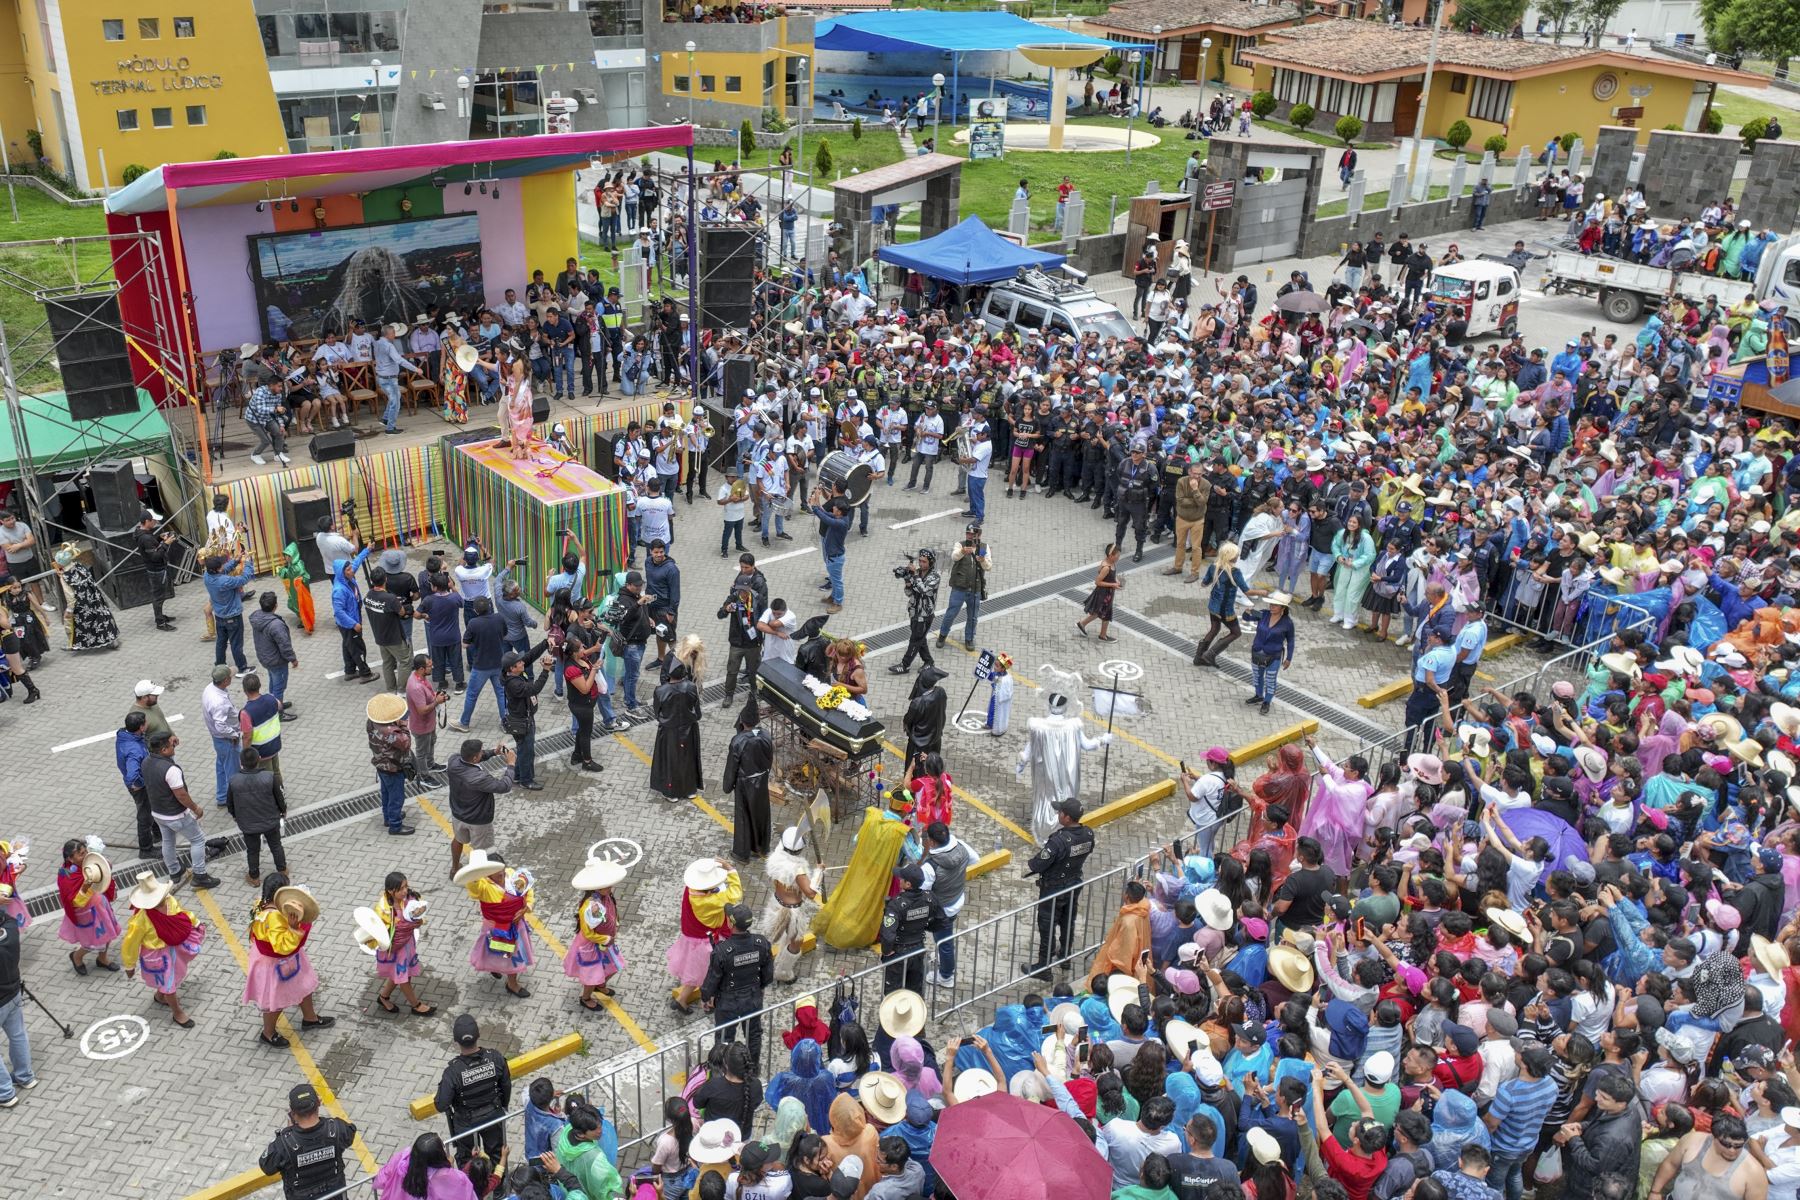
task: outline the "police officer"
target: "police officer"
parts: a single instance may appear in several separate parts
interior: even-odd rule
[[[436,1107],[447,1119],[458,1166],[467,1165],[478,1139],[490,1159],[497,1159],[507,1145],[503,1118],[509,1106],[511,1090],[510,1071],[506,1057],[495,1050],[481,1048],[478,1022],[470,1013],[459,1014],[453,1025],[453,1037],[460,1052],[445,1067],[435,1094]],[[489,1122],[495,1122],[465,1138],[457,1136],[463,1131],[474,1129]]]
[[[606,343],[602,365],[610,363],[613,383],[620,383],[620,359],[624,346],[623,334],[626,314],[619,286],[610,286],[598,308],[598,321]],[[602,369],[600,395],[606,394],[604,369]]]
[[[1038,951],[1035,962],[1020,965],[1022,975],[1049,978],[1051,971],[1050,963],[1069,954],[1084,868],[1094,845],[1092,830],[1081,824],[1083,808],[1079,800],[1072,797],[1059,800],[1054,806],[1058,814],[1058,828],[1052,832],[1042,848],[1027,861],[1026,877],[1038,876],[1039,901],[1037,908]]]
[[[1103,501],[1103,518],[1113,520],[1118,501],[1119,483],[1124,466],[1129,458],[1126,435],[1123,428],[1115,425],[1109,428],[1105,459],[1106,467]]]
[[[919,865],[909,864],[898,869],[894,876],[901,882],[902,890],[886,902],[879,937],[884,971],[885,992],[903,989],[923,993],[927,956],[923,953],[927,933],[931,926],[945,920],[943,911],[933,894],[923,891],[924,873]]]
[[[1413,686],[1405,707],[1406,751],[1411,752],[1413,740],[1423,723],[1431,719],[1440,710],[1440,698],[1446,695],[1457,660],[1457,653],[1448,643],[1447,629],[1435,622],[1426,622],[1420,626],[1420,644],[1425,648],[1413,664]]]
[[[1114,543],[1123,546],[1127,523],[1131,525],[1135,540],[1134,562],[1142,562],[1150,510],[1155,492],[1156,472],[1154,465],[1147,461],[1145,444],[1139,442],[1131,446],[1130,455],[1120,469],[1115,510],[1116,525]]]
[[[281,1129],[259,1158],[259,1168],[266,1174],[277,1174],[282,1178],[285,1200],[315,1200],[346,1188],[343,1157],[358,1135],[354,1124],[320,1113],[320,1100],[313,1086],[302,1084],[291,1089],[289,1096],[289,1124]]]
[[[1097,405],[1090,403],[1085,406],[1081,438],[1082,460],[1078,486],[1080,491],[1072,498],[1078,503],[1087,502],[1091,508],[1099,508],[1103,501],[1104,480],[1106,472],[1107,441],[1105,424],[1096,417]]]
[[[701,990],[701,999],[713,1010],[715,1027],[722,1041],[736,1040],[741,1024],[753,1062],[759,1062],[762,1036],[761,1010],[764,1006],[764,991],[774,978],[774,957],[769,940],[759,933],[750,932],[754,914],[747,905],[735,904],[725,909],[733,934],[715,943]]]

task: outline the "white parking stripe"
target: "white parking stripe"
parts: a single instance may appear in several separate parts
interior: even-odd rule
[[[68,742],[52,747],[50,752],[54,754],[96,743],[113,740],[116,735],[112,732],[106,732]],[[176,714],[168,717],[168,721],[172,724],[183,719],[183,714]]]

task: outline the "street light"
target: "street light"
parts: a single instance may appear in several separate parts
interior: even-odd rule
[[[1160,41],[1163,28],[1159,23],[1152,26],[1153,43],[1151,49],[1145,57],[1149,65],[1149,75],[1153,77],[1156,66],[1161,57],[1162,51]],[[1139,107],[1147,107],[1145,94],[1146,86],[1144,77],[1140,75],[1138,91]]]
[[[946,77],[940,72],[933,74],[932,80],[934,87],[934,100],[933,104],[934,126],[933,146],[935,151],[938,147],[937,144],[940,138],[941,106],[942,89],[946,81]]]
[[[694,58],[698,45],[692,40],[688,40],[684,46],[688,59],[688,85],[689,111],[688,115],[690,127],[694,127],[694,95],[697,84],[694,68]]]
[[[1130,164],[1132,148],[1132,131],[1134,124],[1137,104],[1128,105],[1128,128],[1126,164]],[[1133,73],[1141,85],[1141,75],[1140,66],[1142,59],[1142,55],[1139,51],[1133,50],[1128,53],[1127,60],[1131,67]]]
[[[1210,53],[1213,43],[1211,37],[1203,37],[1201,41],[1202,51],[1199,78],[1200,91],[1198,113],[1198,121],[1204,126],[1207,111],[1206,98],[1207,77],[1210,67]]]
[[[372,84],[377,120],[381,123],[383,143],[387,143],[390,132],[387,127],[383,111],[381,90],[382,86],[381,71],[382,63],[379,58],[371,58],[370,64],[372,75]]]
[[[468,118],[468,94],[473,82],[467,74],[459,74],[456,79],[456,86],[458,90],[458,117],[465,120]]]

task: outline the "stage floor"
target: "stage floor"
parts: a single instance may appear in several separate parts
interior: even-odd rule
[[[473,430],[497,425],[501,413],[497,405],[471,407],[467,426],[451,425],[433,412],[401,413],[399,435],[384,435],[379,418],[365,410],[359,411],[353,421],[358,433],[356,454],[369,455],[405,447],[435,444],[443,435],[462,429]],[[258,466],[249,458],[257,440],[234,411],[226,416],[224,453],[212,458],[213,481],[221,483],[290,469],[269,454],[266,465]],[[650,400],[679,400],[684,393],[655,391],[646,396],[622,397],[615,389],[606,399],[579,398],[572,402],[551,400],[549,421],[635,406]],[[194,414],[190,406],[164,408],[163,414],[185,444],[193,444]],[[288,452],[295,466],[311,464],[306,437],[289,441]],[[216,446],[217,434],[209,428]]]

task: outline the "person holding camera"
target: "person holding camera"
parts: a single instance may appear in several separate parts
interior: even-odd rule
[[[981,537],[982,530],[979,522],[970,522],[965,528],[965,538],[953,549],[950,573],[950,596],[936,639],[936,647],[943,648],[959,611],[966,611],[963,643],[966,649],[974,650],[974,637],[981,603],[986,599],[986,576],[992,565],[991,552]]]
[[[909,639],[901,661],[888,669],[890,674],[903,675],[909,672],[915,655],[927,666],[935,665],[928,639],[941,577],[936,569],[936,553],[929,548],[922,548],[916,556],[907,555],[908,565],[894,568],[894,577],[902,582],[906,596],[909,627]]]
[[[507,651],[501,659],[502,687],[506,702],[502,720],[502,728],[514,738],[517,746],[517,783],[524,790],[542,790],[543,785],[535,780],[535,714],[539,695],[550,678],[554,661],[547,653],[547,639],[523,652]],[[542,670],[534,675],[529,669],[532,660],[541,660]]]
[[[845,539],[851,525],[851,508],[843,493],[841,483],[835,480],[814,489],[808,505],[819,523],[822,555],[826,570],[830,600],[823,606],[826,613],[834,615],[842,610],[844,595],[843,577],[845,556]],[[905,569],[897,567],[896,576]]]
[[[486,750],[479,738],[466,738],[448,768],[448,801],[452,823],[451,878],[461,868],[463,849],[487,850],[492,848],[496,795],[510,792],[513,786],[516,757],[512,750],[498,746]],[[506,769],[498,775],[490,774],[480,764],[499,756]]]
[[[764,636],[758,617],[768,606],[768,584],[753,555],[747,552],[740,555],[738,573],[732,581],[728,593],[717,614],[718,618],[728,622],[728,653],[726,662],[724,707],[730,706],[734,700],[740,669],[744,676],[747,688],[751,689],[764,652]]]

